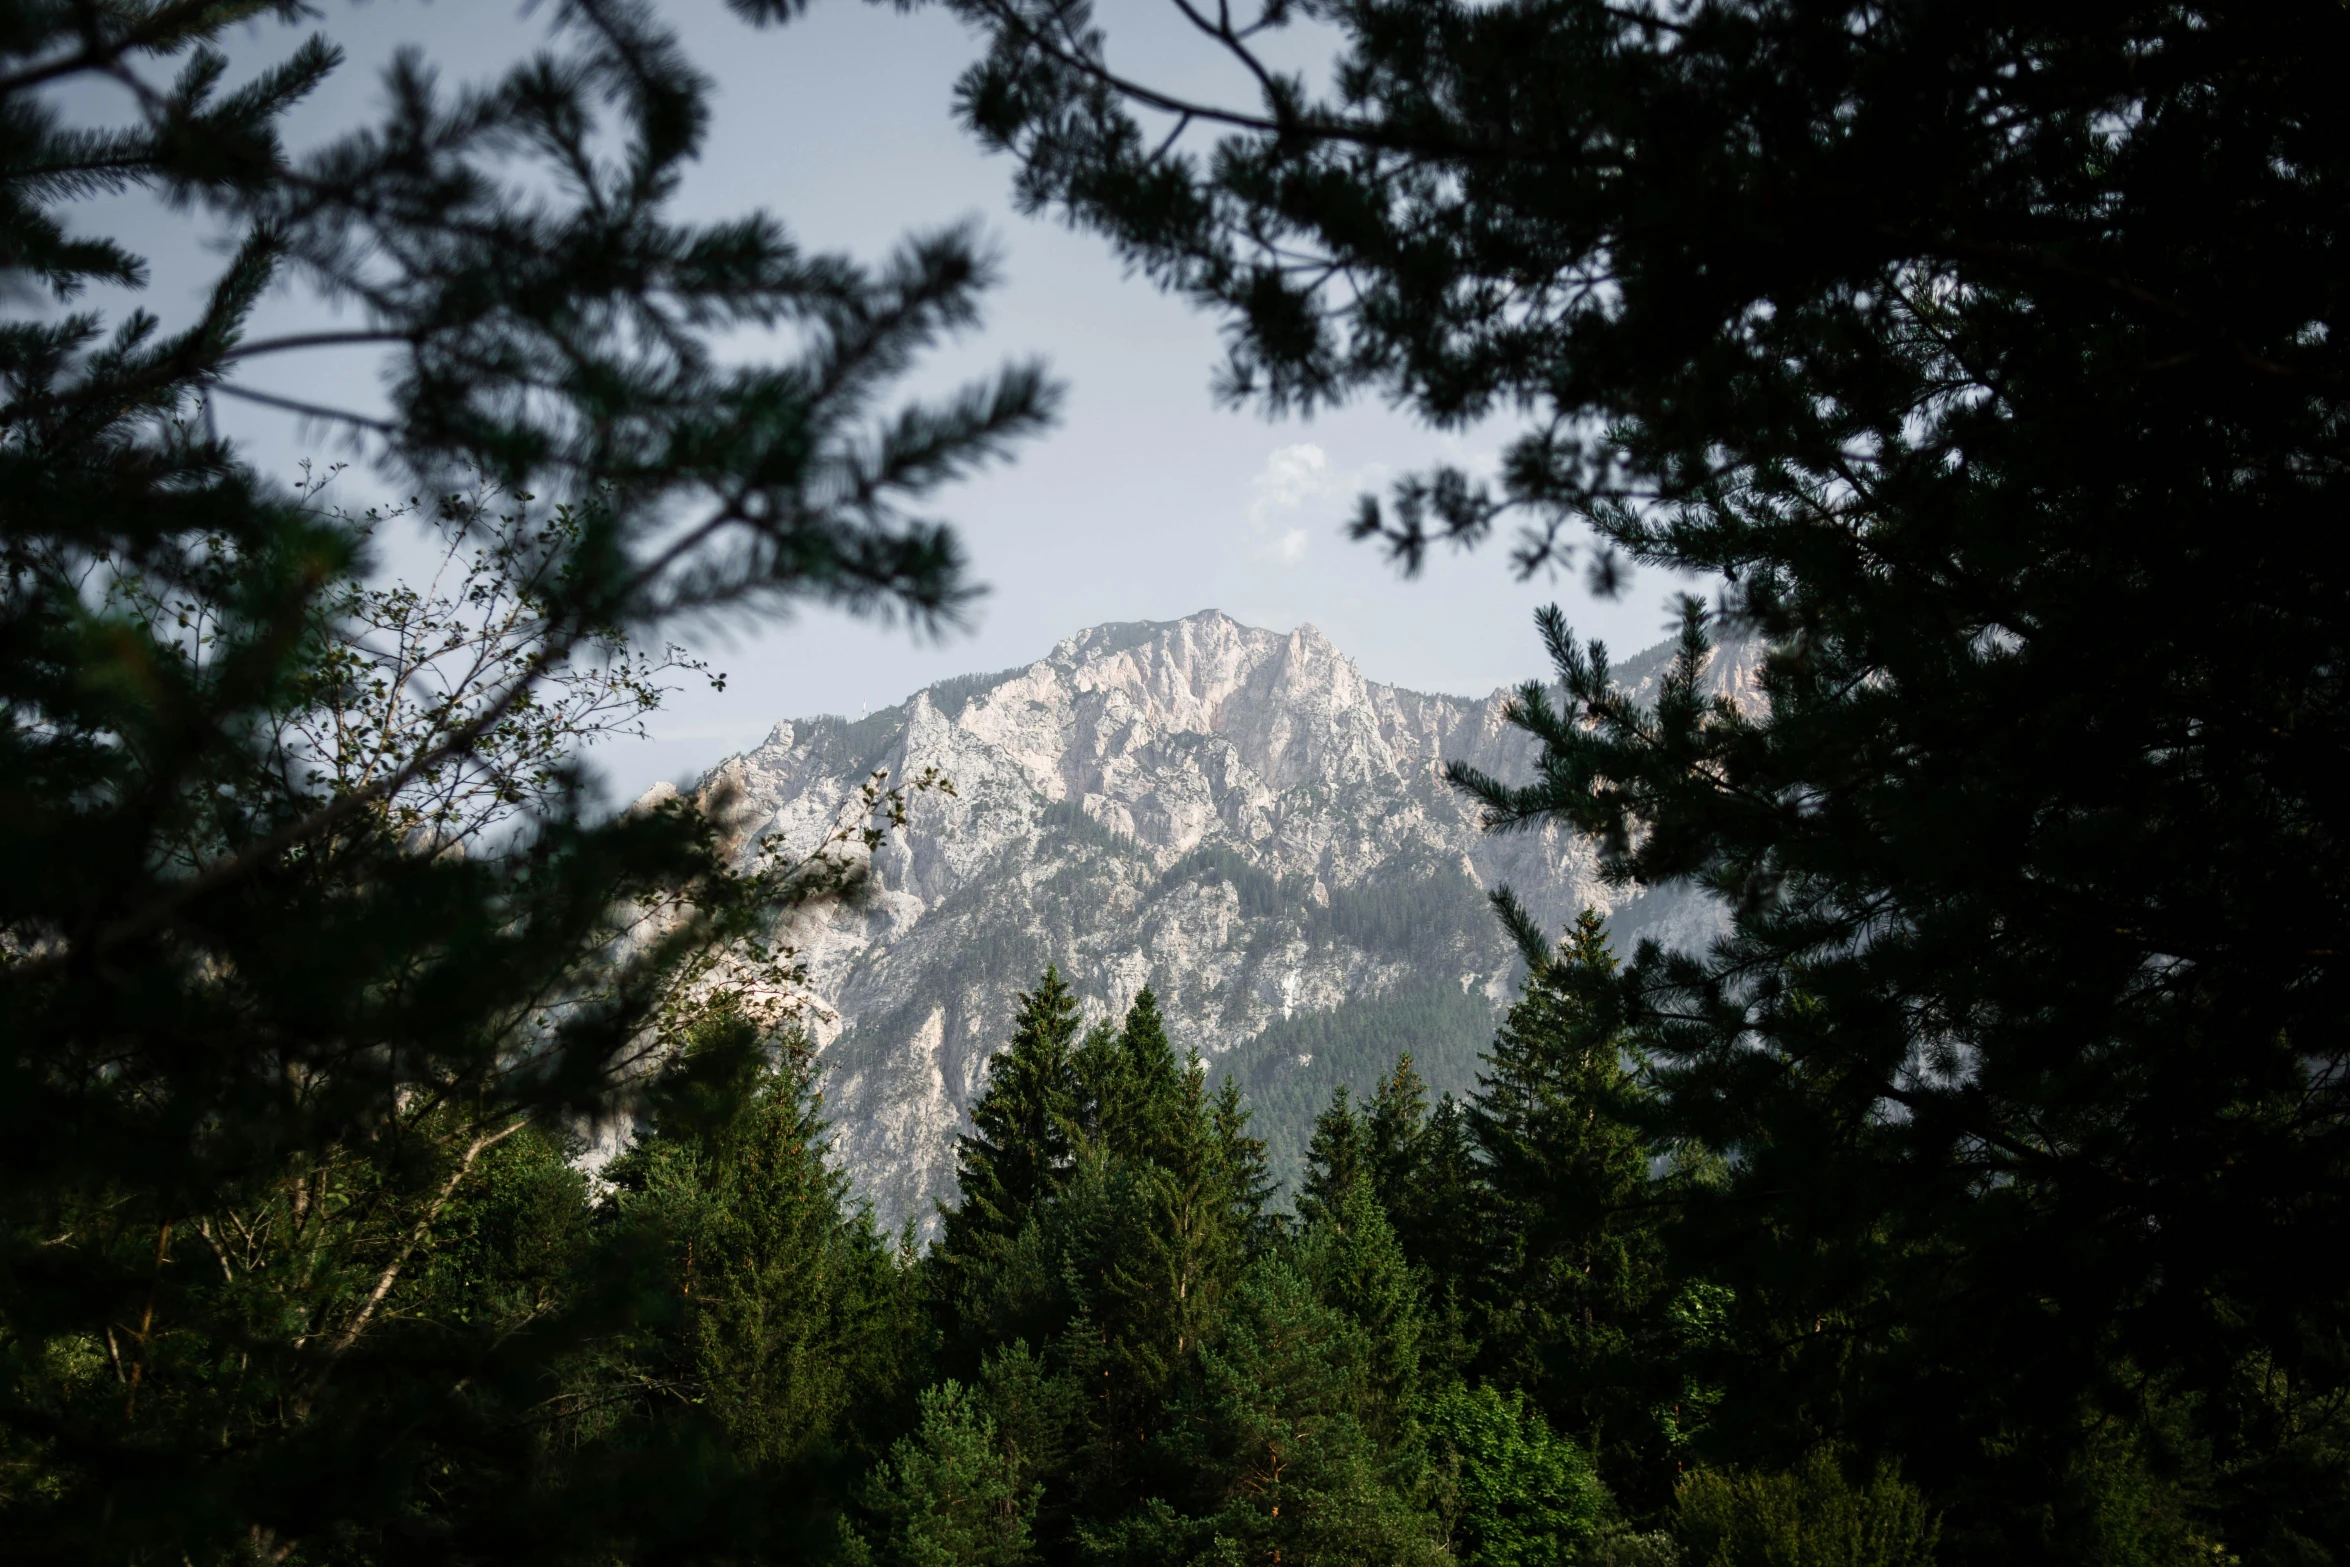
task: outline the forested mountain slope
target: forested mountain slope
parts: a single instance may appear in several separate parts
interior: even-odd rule
[[[1554,929],[1586,903],[1608,913],[1619,946],[1646,936],[1693,938],[1712,927],[1708,911],[1684,894],[1619,895],[1595,879],[1589,850],[1553,826],[1524,835],[1490,836],[1438,771],[1448,759],[1522,777],[1532,753],[1502,722],[1502,693],[1479,700],[1413,692],[1371,682],[1315,628],[1271,633],[1209,610],[1171,623],[1110,624],[1079,632],[1027,667],[942,682],[855,723],[830,716],[779,724],[763,745],[712,770],[700,787],[708,798],[727,792],[744,840],[816,841],[839,803],[878,767],[901,779],[936,766],[956,792],[920,795],[908,830],[876,853],[871,893],[859,906],[826,908],[790,932],[828,1017],[818,1021],[829,1115],[857,1184],[893,1226],[951,1192],[954,1136],[1011,1026],[1014,994],[1055,963],[1095,1018],[1120,1016],[1146,982],[1159,994],[1176,1040],[1243,1080],[1281,1176],[1292,1175],[1311,1116],[1337,1080],[1366,1084],[1407,1048],[1436,1092],[1467,1087],[1513,979],[1514,955],[1484,903],[1486,891],[1506,882]],[[1734,648],[1709,673],[1717,690],[1750,691],[1751,662]],[[1651,685],[1670,654],[1662,647],[1625,662],[1623,681]]]

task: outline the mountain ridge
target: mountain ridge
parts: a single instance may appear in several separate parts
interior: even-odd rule
[[[822,1011],[811,1021],[837,1146],[858,1189],[893,1227],[952,1192],[953,1138],[1011,1024],[1013,996],[1053,962],[1080,994],[1089,1022],[1119,1015],[1146,983],[1157,991],[1176,1045],[1243,1079],[1267,1124],[1279,1174],[1294,1174],[1308,1104],[1331,1083],[1386,1068],[1394,1046],[1411,1044],[1434,1090],[1464,1090],[1514,980],[1515,956],[1486,909],[1485,893],[1506,881],[1549,926],[1590,905],[1609,915],[1621,938],[1704,939],[1713,913],[1682,892],[1627,893],[1599,881],[1590,848],[1554,826],[1490,835],[1439,770],[1460,758],[1501,776],[1525,776],[1532,744],[1501,719],[1506,690],[1476,700],[1371,682],[1318,628],[1265,631],[1211,609],[1171,622],[1115,622],[1078,631],[1026,666],[935,682],[880,713],[784,720],[757,746],[712,768],[694,792],[707,803],[726,802],[743,840],[814,844],[842,799],[878,767],[900,779],[936,766],[957,789],[918,796],[906,828],[873,853],[867,897],[802,911],[781,934],[799,953]],[[1708,684],[1750,700],[1754,659],[1737,647],[1715,654]],[[1671,654],[1667,645],[1626,660],[1618,679],[1637,695],[1654,686]],[[1351,1058],[1310,1022],[1351,1018]]]

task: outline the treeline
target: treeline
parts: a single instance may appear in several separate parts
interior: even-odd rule
[[[1669,1538],[1632,1529],[1672,1503],[1668,1478],[1636,1519],[1608,1491],[1663,1453],[1650,1431],[1595,1448],[1609,1368],[1544,1326],[1577,1303],[1497,1307],[1520,1287],[1447,1210],[1469,1192],[1499,1213],[1483,1147],[1543,1133],[1505,1101],[1563,1063],[1560,996],[1533,992],[1503,1036],[1493,1093],[1430,1113],[1406,1057],[1356,1117],[1342,1095],[1321,1118],[1296,1215],[1282,1213],[1238,1086],[1176,1056],[1148,990],[1118,1026],[1082,1030],[1075,996],[1050,969],[1021,1006],[960,1150],[958,1195],[930,1249],[881,1235],[830,1157],[811,1056],[724,990],[673,1017],[674,1061],[648,1088],[628,1147],[599,1166],[558,1115],[523,1116],[487,1132],[455,1115],[411,1129],[405,1151],[349,1150],[200,1215],[187,1237],[100,1193],[42,1216],[76,1251],[152,1249],[143,1317],[93,1333],[64,1297],[50,1321],[12,1313],[11,1396],[20,1434],[1,1457],[10,1537],[58,1560],[93,1551],[139,1557],[269,1520],[245,1545],[273,1560],[827,1561],[886,1564],[1177,1561],[1427,1562],[1670,1561]],[[1585,1300],[1613,1333],[1659,1289],[1652,1268]],[[150,1479],[136,1509],[92,1516],[128,1462]],[[1647,1155],[1618,1129],[1610,1179],[1640,1183]],[[21,1436],[34,1409],[50,1441]]]
[[[1714,1363],[1728,1351],[1721,1287],[1675,1269],[1660,1215],[1714,1166],[1643,1132],[1600,921],[1587,915],[1507,1017],[1476,1093],[1431,1104],[1407,1054],[1358,1101],[1341,1087],[1316,1121],[1301,1190],[1279,1194],[1238,1084],[1176,1055],[1149,990],[1118,1024],[1083,1028],[1075,995],[1052,969],[1020,1000],[1015,1035],[993,1061],[934,1246],[881,1235],[830,1157],[812,1057],[724,992],[690,1008],[625,1151],[598,1167],[555,1118],[518,1120],[486,1146],[408,1170],[357,1160],[313,1171],[262,1205],[201,1220],[217,1268],[167,1242],[169,1307],[126,1385],[95,1340],[52,1336],[15,1385],[50,1402],[59,1432],[130,1422],[156,1474],[180,1479],[144,1519],[150,1541],[168,1539],[184,1508],[285,1517],[286,1495],[316,1488],[306,1529],[263,1538],[277,1560],[808,1560],[892,1567],[1153,1562],[1607,1564],[1932,1561],[1939,1514],[1891,1465],[1825,1445],[1776,1470],[1705,1468],[1719,1426],[1775,1416],[1724,1408]],[[332,1436],[286,1406],[322,1397],[300,1355],[261,1376],[241,1337],[373,1317],[358,1375],[378,1407]],[[10,1516],[57,1541],[91,1536],[60,1516],[104,1485],[71,1448],[18,1445],[9,1456]],[[416,1265],[387,1275],[374,1265],[403,1240]]]
[[[1586,914],[1554,960],[1537,969],[1495,1040],[1476,1093],[1431,1103],[1407,1053],[1359,1101],[1342,1086],[1318,1117],[1293,1211],[1279,1211],[1239,1087],[1175,1056],[1148,990],[1119,1027],[1081,1031],[1074,998],[1052,970],[1022,1001],[1018,1034],[997,1061],[959,1159],[959,1200],[916,1272],[936,1333],[937,1373],[920,1421],[851,1510],[860,1550],[890,1562],[1000,1562],[1923,1563],[1933,1560],[1941,1516],[1889,1460],[1818,1443],[1777,1468],[1708,1468],[1723,1410],[1717,1362],[1729,1349],[1723,1286],[1675,1266],[1665,1222],[1677,1195],[1719,1179],[1703,1150],[1665,1146],[1640,1126],[1642,1096],[1600,920]]]
[[[2174,1439],[2183,1426],[2159,1384],[2140,1383],[2141,1402],[2015,1438],[2061,1458],[2034,1469],[2004,1454],[1919,1475],[1903,1460],[1945,1451],[1956,1420],[1943,1396],[1837,1419],[1789,1375],[1788,1342],[1840,1328],[1785,1320],[1785,1295],[1809,1288],[1753,1275],[1743,1256],[1735,1172],[1714,1149],[1671,1129],[1638,1015],[1596,915],[1586,913],[1532,973],[1487,1052],[1475,1092],[1431,1101],[1407,1053],[1359,1098],[1341,1085],[1317,1119],[1292,1211],[1280,1212],[1239,1086],[1175,1058],[1148,991],[1120,1026],[1080,1031],[1074,999],[1054,972],[1022,999],[1019,1027],[977,1106],[940,1242],[910,1273],[933,1337],[918,1422],[847,1506],[856,1550],[886,1561],[1370,1561],[1918,1564],[1976,1558],[2006,1538],[2079,1561],[2188,1563],[2228,1559],[2197,1517],[2230,1483],[2223,1456]],[[2321,1518],[2332,1504],[2325,1486],[2272,1503],[2288,1517]],[[2304,1451],[2321,1473],[2338,1432],[2312,1423]]]
[[[1767,1385],[1771,1354],[1686,1216],[1724,1188],[1722,1163],[1703,1147],[1664,1139],[1600,918],[1588,912],[1528,981],[1492,1042],[1475,1092],[1431,1101],[1407,1053],[1359,1097],[1341,1085],[1316,1120],[1299,1189],[1279,1193],[1239,1084],[1176,1054],[1148,989],[1119,1023],[1091,1026],[1055,970],[1019,999],[1015,1035],[993,1060],[934,1245],[881,1235],[829,1154],[814,1063],[794,1029],[774,1030],[729,990],[678,1008],[673,1064],[650,1084],[629,1146],[599,1167],[558,1116],[523,1117],[466,1146],[419,1130],[408,1159],[347,1157],[198,1220],[201,1250],[110,1217],[103,1201],[48,1217],[83,1246],[156,1247],[140,1342],[16,1319],[13,1398],[45,1407],[60,1441],[11,1445],[4,1500],[21,1539],[147,1549],[265,1515],[272,1560],[831,1561],[869,1567],[1190,1562],[1924,1567],[1954,1531],[1995,1532],[2027,1505],[2089,1521],[2096,1561],[2219,1560],[2126,1425],[2035,1493],[1992,1500],[1915,1485],[1896,1456],[1946,1419],[1921,1402],[1914,1431],[1831,1438]],[[100,1456],[139,1455],[159,1487],[133,1518],[74,1518],[116,1481],[72,1433],[131,1431]],[[369,1405],[321,1429],[344,1352]]]
[[[1271,1212],[1263,1151],[1234,1082],[1211,1093],[1203,1063],[1177,1061],[1147,990],[1119,1028],[1079,1032],[1075,999],[1053,971],[1023,1000],[1018,1035],[997,1064],[961,1152],[959,1201],[925,1264],[942,1368],[968,1442],[1002,1467],[1000,1560],[1143,1562],[1192,1560],[1429,1561],[1479,1558],[1487,1540],[1554,1559],[1595,1526],[1601,1495],[1582,1456],[1521,1399],[1470,1388],[1402,1243],[1370,1184],[1329,1170],[1298,1224]],[[888,1561],[964,1560],[944,1543],[976,1532],[931,1498],[921,1510],[879,1490],[867,1497]],[[898,1453],[900,1468],[945,1440],[926,1424]]]
[[[2310,1487],[2249,1503],[2227,1452],[2193,1443],[2179,1395],[2144,1377],[2135,1397],[2040,1426],[2017,1419],[2008,1449],[1953,1461],[1949,1448],[1971,1414],[1953,1389],[1890,1397],[1859,1344],[1848,1382],[1868,1395],[1843,1411],[1819,1404],[1792,1349],[1851,1328],[1829,1317],[1794,1320],[1828,1255],[1784,1279],[1757,1272],[1742,1224],[1772,1221],[1741,1192],[1754,1174],[1673,1123],[1651,1033],[1594,913],[1540,960],[1491,1043],[1473,1093],[1431,1100],[1407,1053],[1359,1096],[1342,1084],[1316,1119],[1300,1185],[1283,1212],[1238,1084],[1176,1059],[1147,991],[1120,1027],[1081,1031],[1073,998],[1055,973],[1022,999],[1019,1029],[977,1106],[940,1242],[911,1271],[933,1337],[918,1421],[847,1505],[856,1550],[885,1561],[1456,1561],[1466,1563],[1914,1564],[1991,1559],[2015,1541],[2060,1560],[2184,1564],[2233,1559],[2205,1522],[2219,1498],[2314,1536],[2335,1504],[2341,1416],[2313,1411],[2298,1440]],[[2273,1373],[2255,1359],[2240,1370],[2249,1403]]]
[[[1350,998],[1328,1011],[1299,1011],[1289,1018],[1274,1018],[1255,1038],[1237,1043],[1218,1057],[1215,1070],[1237,1077],[1252,1110],[1254,1132],[1266,1140],[1269,1164],[1275,1180],[1292,1191],[1300,1184],[1315,1118],[1339,1085],[1369,1084],[1406,1052],[1432,1095],[1474,1086],[1501,1012],[1481,986],[1466,990],[1456,982],[1440,979],[1400,985],[1384,994]]]

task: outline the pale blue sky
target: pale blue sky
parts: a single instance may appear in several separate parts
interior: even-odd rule
[[[683,778],[756,741],[780,718],[885,706],[938,677],[1026,662],[1080,627],[1111,620],[1168,619],[1213,606],[1258,626],[1318,625],[1375,680],[1475,695],[1541,670],[1529,612],[1555,597],[1578,627],[1629,653],[1662,637],[1674,583],[1645,572],[1620,602],[1593,602],[1575,577],[1520,585],[1499,548],[1436,560],[1410,583],[1339,531],[1357,490],[1432,459],[1484,460],[1507,427],[1446,438],[1372,402],[1299,423],[1217,408],[1207,390],[1218,351],[1216,323],[1122,272],[1103,241],[1011,210],[1008,163],[984,156],[951,120],[951,85],[973,46],[946,15],[824,0],[788,28],[754,32],[712,0],[674,0],[663,6],[716,86],[714,137],[685,197],[694,216],[768,208],[807,246],[876,256],[905,231],[975,217],[1001,254],[1005,281],[990,299],[985,329],[934,359],[915,385],[940,387],[1013,357],[1041,354],[1070,388],[1064,423],[1008,467],[946,493],[936,509],[957,524],[988,593],[965,630],[937,644],[814,609],[782,624],[699,629],[687,638],[731,675],[725,693],[684,692],[655,719],[655,740],[607,746],[598,755],[615,793],[629,796],[659,778]],[[338,81],[293,122],[296,144],[354,123],[378,102],[377,70],[400,44],[417,43],[449,78],[484,77],[541,36],[541,20],[502,0],[326,0],[321,27],[351,55]],[[1168,24],[1166,0],[1106,0],[1111,36],[1136,40],[1123,62],[1203,88],[1222,85]],[[159,284],[148,302],[171,318],[186,309],[211,260],[144,212],[116,208],[126,238],[153,249]],[[253,384],[363,404],[374,394],[369,361],[323,354],[255,367]],[[224,422],[267,467],[332,452],[328,441],[277,416],[223,404]],[[318,315],[314,303],[286,297],[269,306],[278,326]],[[255,60],[290,41],[272,25],[248,40]]]

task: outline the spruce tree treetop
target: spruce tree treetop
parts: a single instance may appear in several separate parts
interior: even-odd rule
[[[1297,1200],[1298,1217],[1309,1222],[1325,1217],[1341,1222],[1347,1196],[1358,1181],[1369,1176],[1364,1157],[1362,1124],[1353,1107],[1349,1085],[1342,1083],[1334,1086],[1330,1103],[1317,1115],[1307,1148],[1305,1178]]]
[[[1052,966],[1048,966],[1035,989],[1018,997],[1012,1041],[991,1060],[986,1089],[971,1108],[973,1131],[959,1140],[958,1175],[961,1203],[945,1213],[945,1250],[957,1253],[986,1235],[1007,1237],[1016,1232],[1038,1202],[1056,1191],[1069,1168],[1078,1131],[1078,1085],[1071,1058],[1080,1018],[1076,997]]]
[[[1370,1105],[1362,1120],[1364,1156],[1377,1196],[1391,1216],[1410,1203],[1410,1189],[1419,1165],[1428,1112],[1425,1085],[1418,1075],[1408,1051],[1401,1054],[1393,1068],[1376,1083]]]
[[[1124,1158],[1166,1161],[1181,1132],[1183,1069],[1167,1036],[1154,993],[1146,986],[1138,992],[1120,1029],[1097,1026],[1077,1053],[1077,1067],[1090,1135],[1105,1153]]]
[[[1138,1061],[1156,1061],[1163,1056],[1172,1060],[1172,1050],[1154,992],[1146,984],[1137,993],[1124,1021],[1122,1039],[1129,1056]]]

